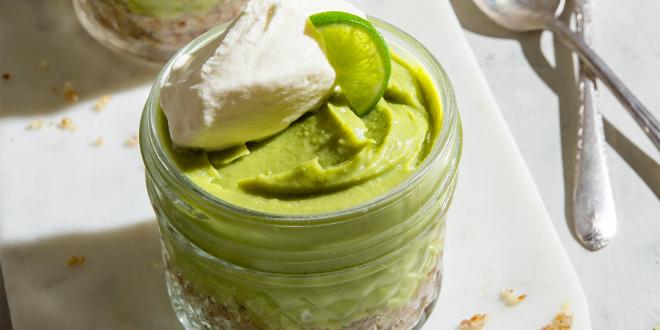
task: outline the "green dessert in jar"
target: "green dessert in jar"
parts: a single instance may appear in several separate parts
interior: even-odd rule
[[[394,27],[366,16],[348,2],[336,0],[304,1],[251,0],[229,30],[214,29],[182,50],[165,68],[156,82],[142,118],[140,143],[146,165],[150,197],[158,215],[167,269],[167,282],[174,309],[186,328],[287,329],[409,329],[422,322],[436,298],[440,286],[445,214],[453,193],[460,149],[460,123],[449,84],[435,60],[417,42]]]
[[[73,0],[74,7],[79,20],[85,29],[96,39],[109,48],[155,62],[165,62],[179,49],[212,27],[229,23],[240,11],[246,0]]]

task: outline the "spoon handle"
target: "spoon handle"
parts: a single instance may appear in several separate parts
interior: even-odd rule
[[[560,40],[577,52],[581,59],[587,64],[589,68],[611,91],[630,113],[658,150],[660,150],[660,123],[632,93],[599,56],[580,38],[575,35],[568,27],[565,23],[555,19],[548,24],[548,28],[553,31]]]
[[[576,166],[573,196],[573,222],[576,235],[582,244],[588,249],[594,251],[606,246],[615,234],[617,225],[613,196],[607,168],[605,153],[605,143],[602,118],[598,108],[596,85],[593,76],[581,60],[579,74],[579,89],[580,103],[578,129]],[[588,45],[590,41],[590,15],[589,0],[576,0],[577,33]]]

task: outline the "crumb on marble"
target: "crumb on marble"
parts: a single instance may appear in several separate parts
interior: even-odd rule
[[[129,148],[132,148],[138,145],[138,140],[137,135],[133,135],[125,141],[124,145]]]
[[[6,80],[10,80],[11,78],[11,74],[7,73],[4,73],[2,76],[3,79]]]
[[[79,99],[79,94],[74,88],[71,82],[69,81],[65,81],[64,86],[63,93],[66,100],[70,102],[77,102]]]
[[[99,136],[92,142],[91,146],[98,147],[104,144],[105,141],[103,137]]]
[[[508,290],[503,290],[500,294],[500,299],[504,301],[505,302],[507,306],[514,306],[520,303],[526,299],[528,295],[524,294],[518,294],[512,289],[506,289]]]
[[[48,68],[48,63],[45,59],[41,59],[39,63],[39,65],[41,69],[45,69]]]
[[[68,117],[63,117],[58,124],[58,127],[61,129],[66,130],[73,131],[77,130],[78,126],[74,123],[72,119]]]
[[[572,329],[573,321],[573,316],[569,309],[569,305],[564,305],[559,313],[557,313],[551,323],[543,327],[542,330],[568,330]]]
[[[110,101],[112,97],[113,96],[109,94],[107,95],[101,96],[96,102],[94,107],[94,111],[97,112],[101,112],[107,105]]]
[[[34,131],[42,129],[44,125],[44,121],[40,119],[36,119],[38,120],[34,120],[27,125],[26,129],[32,131]]]
[[[85,262],[86,258],[83,256],[72,256],[67,259],[67,263],[66,263],[68,267],[71,267],[83,264]]]
[[[459,325],[459,329],[464,330],[482,330],[485,324],[486,318],[487,320],[487,315],[485,314],[475,314],[469,319],[465,319],[461,321]]]

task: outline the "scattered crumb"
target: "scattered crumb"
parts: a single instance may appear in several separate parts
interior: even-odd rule
[[[542,330],[568,330],[572,329],[573,320],[573,316],[569,309],[568,303],[562,307],[562,311],[555,315],[554,320],[553,318],[552,323],[547,325],[542,328]]]
[[[133,135],[125,141],[125,146],[131,148],[132,148],[138,145],[138,139],[136,135]]]
[[[482,330],[485,324],[485,323],[487,316],[486,314],[475,314],[469,319],[462,320],[459,325],[459,329],[464,330]]]
[[[98,147],[104,144],[104,138],[100,136],[98,136],[92,143],[91,145],[95,147]]]
[[[70,102],[74,102],[78,101],[79,97],[79,96],[78,92],[74,89],[72,84],[68,81],[67,80],[64,84],[64,96],[66,100]]]
[[[73,123],[72,119],[68,117],[63,117],[58,124],[58,127],[61,129],[66,130],[73,131],[77,130],[78,126],[77,125]]]
[[[519,295],[515,293],[513,289],[509,289],[502,291],[500,294],[500,299],[504,301],[508,306],[514,306],[525,300],[527,296],[526,294],[521,294]]]
[[[5,80],[9,80],[11,79],[11,75],[8,73],[4,73],[2,76],[3,79]]]
[[[108,94],[101,97],[97,100],[94,107],[94,111],[99,112],[101,112],[107,105],[110,101],[112,97],[113,96]]]
[[[38,119],[29,123],[26,129],[32,131],[38,130],[43,128],[44,124],[44,121],[40,119]]]
[[[48,63],[45,59],[41,59],[39,64],[41,69],[45,69],[48,68]]]
[[[83,256],[70,256],[72,257],[68,258],[67,263],[66,263],[68,267],[71,267],[83,264],[85,261],[87,259]]]

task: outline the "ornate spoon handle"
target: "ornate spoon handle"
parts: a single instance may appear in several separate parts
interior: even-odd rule
[[[616,216],[611,186],[608,174],[605,153],[605,145],[602,118],[597,106],[597,94],[595,82],[593,76],[584,63],[580,61],[579,82],[580,103],[578,129],[576,167],[573,197],[573,215],[575,232],[583,245],[587,248],[594,251],[606,246],[611,238],[615,235],[617,227]],[[589,0],[576,0],[577,34],[583,38],[586,43],[590,43],[590,30],[591,20]]]

